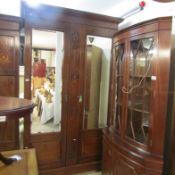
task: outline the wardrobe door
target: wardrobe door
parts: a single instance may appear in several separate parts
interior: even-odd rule
[[[32,92],[31,94],[31,98],[35,103],[36,105],[31,116],[31,146],[35,148],[37,155],[40,169],[43,170],[47,168],[52,169],[60,167],[64,165],[63,159],[65,155],[64,146],[63,127],[64,123],[62,119],[63,113],[63,94],[65,89],[63,89],[64,85],[63,80],[65,75],[63,73],[64,52],[65,36],[64,32],[60,31],[51,30],[35,28],[32,28],[32,45],[31,52],[32,50],[31,60],[31,88]]]
[[[108,100],[109,84],[110,65],[111,57],[111,49],[112,39],[110,38],[91,35],[87,35],[86,38],[85,64],[84,77],[84,100],[83,119],[81,137],[81,149],[80,158],[81,162],[95,161],[99,161],[101,159],[102,147],[102,128],[106,127],[107,125]]]

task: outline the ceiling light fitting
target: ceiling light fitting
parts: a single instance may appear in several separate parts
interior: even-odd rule
[[[136,5],[138,6],[133,7],[135,8],[129,9],[131,10],[127,12],[121,16],[121,18],[125,18],[124,19],[137,13],[144,9],[145,5],[146,5],[145,1],[140,1],[142,2],[138,2],[140,3]]]

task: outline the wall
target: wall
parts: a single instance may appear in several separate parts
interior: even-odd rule
[[[1,0],[0,10],[0,14],[5,14],[14,16],[18,16],[19,18],[20,14],[20,0],[6,0],[2,2]]]

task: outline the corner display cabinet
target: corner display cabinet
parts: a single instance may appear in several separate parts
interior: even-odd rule
[[[159,18],[141,23],[119,32],[113,37],[113,59],[111,65],[111,73],[110,96],[108,128],[104,130],[103,145],[103,175],[161,175],[163,170],[164,158],[163,154],[164,150],[166,126],[166,119],[168,92],[169,77],[171,38],[171,30],[172,20],[169,16],[163,18]]]

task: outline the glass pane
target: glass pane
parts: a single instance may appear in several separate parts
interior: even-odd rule
[[[150,110],[151,98],[151,90],[152,92],[151,85],[152,67],[151,63],[153,55],[154,49],[154,39],[152,38],[142,38],[144,39],[140,39],[131,41],[131,47],[129,69],[129,80],[128,84],[129,88],[128,93],[128,110],[127,131],[127,135],[136,141],[142,143],[147,144],[148,137],[149,119]]]
[[[135,40],[131,42],[131,49],[132,51],[130,55],[131,56],[130,63],[130,75],[144,76],[146,74],[147,76],[150,75],[150,58],[152,57],[153,53],[153,44],[154,46],[153,40],[154,42],[153,38],[146,38],[148,39]]]
[[[116,70],[116,76],[121,75],[122,75],[122,67],[124,66],[122,66],[124,51],[124,46],[122,43],[121,45],[117,45],[115,48],[115,54],[116,68],[117,72]]]
[[[122,109],[121,105],[116,105],[116,114],[115,112],[116,117],[115,115],[116,121],[115,119],[116,123],[115,129],[116,127],[116,129],[120,129],[121,127],[121,119]]]
[[[138,142],[144,143],[146,144],[148,140],[148,129],[149,125],[148,118],[149,117],[148,114],[145,114],[141,112],[137,111],[128,110],[128,114],[127,131],[127,135],[131,138],[137,141]]]
[[[116,129],[120,129],[121,122],[120,124],[122,113],[121,106],[122,100],[122,96],[123,92],[122,94],[123,78],[123,74],[124,58],[124,44],[120,44],[115,47],[115,65],[116,69],[115,67],[116,72],[115,77],[116,82],[115,89],[115,108],[114,119],[115,123],[114,124]]]
[[[58,132],[61,128],[61,102],[62,96],[61,92],[62,86],[62,76],[63,50],[63,42],[64,34],[63,32],[49,31],[44,31],[32,29],[32,76],[31,74],[32,85],[31,89],[32,93],[32,99],[36,105],[32,114],[32,123],[31,130],[32,134],[39,133]]]
[[[84,96],[85,100],[84,115],[84,129],[90,129],[101,128],[106,127],[107,123],[108,100],[109,82],[110,64],[111,52],[111,48],[112,42],[111,38],[107,38],[95,36],[92,36],[88,35],[87,37],[86,50],[85,71],[85,78],[86,76],[85,85],[85,92]]]

